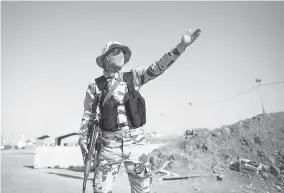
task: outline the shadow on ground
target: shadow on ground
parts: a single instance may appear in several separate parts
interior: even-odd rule
[[[28,166],[22,166],[24,167],[32,169],[34,169],[34,166],[30,165]]]
[[[85,168],[84,166],[77,166],[73,167],[75,166],[70,166],[67,170],[71,171],[80,172],[84,172]],[[93,171],[94,173],[95,169],[92,165],[91,170],[92,173]]]
[[[58,173],[50,172],[47,174],[52,174],[57,175],[63,177],[77,179],[79,179],[83,180],[84,178],[79,176],[67,174]],[[88,178],[88,180],[93,180],[93,178]]]

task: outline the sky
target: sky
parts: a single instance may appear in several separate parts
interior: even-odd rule
[[[56,136],[79,131],[83,110],[85,90],[89,82],[102,75],[102,70],[96,65],[96,57],[100,55],[103,48],[108,41],[114,40],[126,45],[132,50],[132,56],[124,71],[134,68],[146,68],[179,43],[183,34],[189,29],[201,28],[202,32],[200,36],[163,75],[145,85],[140,90],[146,101],[147,117],[146,132],[156,132],[163,135],[174,134],[182,134],[184,130],[191,128],[213,128],[234,123],[240,120],[250,118],[262,112],[260,97],[261,92],[265,109],[268,113],[284,111],[284,83],[261,87],[259,91],[255,89],[237,97],[231,97],[256,85],[255,79],[260,77],[263,83],[284,81],[284,12],[284,2],[145,2],[46,2],[21,2],[1,2],[1,132],[13,143],[17,142],[23,134],[28,138],[35,138],[44,134]],[[221,99],[229,99],[218,103]]]

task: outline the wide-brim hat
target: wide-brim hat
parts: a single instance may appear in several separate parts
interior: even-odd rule
[[[120,43],[116,41],[112,41],[108,42],[104,48],[103,47],[102,54],[96,58],[96,63],[97,61],[98,66],[104,69],[105,67],[104,58],[108,53],[110,51],[116,48],[121,48],[125,53],[125,58],[124,63],[126,64],[130,59],[131,55],[131,51],[127,46],[123,45]]]

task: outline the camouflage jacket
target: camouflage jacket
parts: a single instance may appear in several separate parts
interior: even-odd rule
[[[154,79],[160,75],[171,66],[184,51],[185,49],[179,44],[168,52],[159,60],[149,66],[145,69],[139,70],[132,70],[134,79],[134,83],[135,89],[138,89],[149,81]],[[81,124],[79,135],[80,140],[85,141],[87,138],[88,127],[87,126],[90,121],[99,121],[100,117],[100,111],[98,103],[100,92],[94,80],[88,84],[88,86],[86,90],[86,94],[84,102],[84,111]],[[109,89],[116,79],[119,83],[115,90],[113,94],[115,99],[119,102],[122,102],[124,96],[127,91],[127,87],[126,83],[122,79],[123,72],[119,72],[114,74],[109,74],[104,71],[104,75],[107,79],[109,87]],[[123,105],[118,105],[118,122],[121,123],[127,122],[126,112]],[[126,126],[119,129],[130,129]]]

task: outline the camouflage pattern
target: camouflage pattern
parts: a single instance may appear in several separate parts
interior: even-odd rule
[[[109,138],[103,137],[102,140],[103,145],[99,157],[99,163],[96,169],[95,175],[94,180],[95,178],[94,185],[93,183],[95,193],[111,193],[114,182],[117,175],[120,167],[123,162],[129,177],[132,193],[144,193],[150,192],[150,188],[152,183],[152,175],[150,167],[149,159],[145,151],[145,139],[143,135],[138,135],[133,137],[117,138],[118,137]]]
[[[149,160],[147,156],[143,151],[145,140],[144,134],[140,134],[132,137],[119,137],[107,138],[102,135],[102,145],[97,169],[95,173],[95,181],[94,188],[95,192],[111,193],[111,192],[115,177],[119,170],[120,164],[124,161],[131,184],[132,193],[145,192],[149,192],[151,183],[151,171],[149,165]],[[179,43],[177,46],[168,52],[159,60],[142,70],[132,70],[135,89],[139,90],[141,86],[156,78],[165,72],[178,58],[184,51],[184,49]],[[86,90],[86,94],[84,102],[84,113],[82,119],[79,135],[80,139],[83,143],[86,142],[88,130],[87,126],[90,121],[97,121],[100,119],[101,115],[98,103],[101,96],[101,92],[93,80],[88,86]],[[111,74],[104,71],[104,75],[107,79],[110,88],[117,79],[119,83],[113,94],[114,98],[118,103],[122,104],[124,95],[127,91],[127,86],[123,79],[123,73],[119,72]],[[124,125],[119,128],[121,130],[129,130],[129,127],[122,123],[127,123],[126,111],[125,110],[124,105],[118,105],[118,123]],[[137,129],[143,130],[143,127]]]

